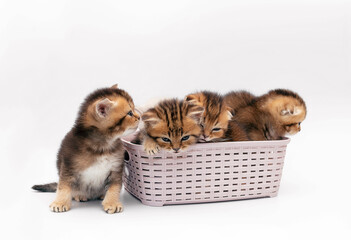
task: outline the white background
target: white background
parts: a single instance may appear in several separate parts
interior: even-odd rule
[[[0,0],[0,142],[1,226],[0,237],[28,239],[117,239],[130,238],[148,239],[317,239],[324,237],[331,239],[350,239],[351,212],[350,201],[350,168],[351,86],[351,1],[323,0],[255,1],[251,0],[231,1],[151,1],[93,1],[87,0],[33,1]],[[260,95],[273,88],[289,88],[298,92],[306,101],[308,108],[307,120],[302,124],[302,132],[293,138],[288,148],[279,195],[275,198],[220,203],[173,206],[158,208],[145,206],[126,193],[121,194],[126,209],[123,213],[111,215],[104,213],[98,201],[72,205],[72,210],[64,214],[50,213],[48,206],[56,195],[50,193],[36,193],[29,188],[33,185],[57,180],[56,154],[63,136],[69,131],[75,119],[79,105],[87,94],[97,88],[110,86],[116,83],[129,92],[138,106],[151,98],[160,96],[179,97],[196,90],[206,89],[224,93],[230,90],[246,89]]]

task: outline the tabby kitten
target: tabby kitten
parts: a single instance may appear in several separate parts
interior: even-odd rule
[[[233,108],[228,106],[228,104],[224,102],[224,98],[220,95],[216,93],[207,91],[203,91],[191,94],[190,94],[185,97],[185,101],[190,103],[195,104],[204,108],[203,114],[201,118],[200,126],[202,127],[202,133],[199,142],[211,142],[231,140],[234,141],[244,141],[249,140],[244,130],[234,121],[232,121],[233,113],[234,113]]]
[[[278,140],[289,134],[291,135],[295,134],[301,130],[300,125],[306,116],[306,105],[302,98],[297,94],[289,90],[277,89],[259,97],[255,97],[249,93],[245,92],[231,92],[224,96],[224,102],[235,109],[234,121],[245,130],[250,140],[254,140],[258,141],[263,140]]]
[[[154,107],[142,114],[142,119],[144,123],[144,128],[139,133],[137,137],[133,142],[142,144],[147,154],[152,155],[163,149],[169,152],[177,153],[185,149],[189,146],[196,143],[201,133],[201,128],[199,125],[200,118],[203,112],[203,108],[186,102],[175,99],[165,100],[160,102]]]
[[[63,140],[58,154],[57,165],[59,176],[59,181],[57,185],[56,183],[41,185],[34,185],[33,189],[46,192],[57,192],[55,201],[50,205],[50,209],[55,212],[63,212],[68,211],[71,207],[71,202],[72,198],[78,201],[85,201],[99,198],[103,199],[102,205],[104,210],[108,213],[113,213],[122,211],[123,207],[119,198],[122,182],[123,158],[124,152],[120,138],[135,131],[138,125],[140,118],[138,114],[134,112],[134,104],[132,99],[126,91],[117,88],[115,85],[110,88],[99,89],[90,94],[82,104],[75,123],[73,127]]]

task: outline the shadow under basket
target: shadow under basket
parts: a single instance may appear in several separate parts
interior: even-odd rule
[[[159,206],[177,204],[212,202],[277,196],[279,190],[287,144],[289,143],[290,139],[271,141],[226,142],[216,143],[201,143],[191,146],[184,152],[175,154],[164,151],[152,156],[147,155],[142,146],[130,143],[135,135],[131,135],[121,140],[129,156],[126,155],[123,181],[126,190],[140,200],[144,205]]]

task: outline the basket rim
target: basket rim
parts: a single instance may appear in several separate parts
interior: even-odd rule
[[[197,150],[209,148],[231,148],[236,147],[234,148],[241,147],[260,147],[276,145],[280,144],[285,145],[287,145],[291,140],[290,138],[286,137],[285,137],[281,140],[277,140],[255,141],[236,141],[224,142],[202,143],[197,143],[188,147],[187,149],[182,152],[178,153],[169,153],[167,154],[174,155],[179,155],[183,153],[185,153],[192,150]],[[138,131],[133,133],[122,138],[121,139],[122,143],[136,150],[144,151],[143,146],[140,144],[135,144],[130,142],[133,138],[138,132]]]

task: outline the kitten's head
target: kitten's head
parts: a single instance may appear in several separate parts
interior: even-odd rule
[[[77,120],[77,124],[85,127],[86,128],[90,128],[97,129],[110,137],[119,137],[127,135],[133,132],[137,129],[140,117],[138,113],[136,113],[133,101],[129,94],[122,89],[118,89],[117,85],[115,85],[110,88],[106,88],[97,90],[88,96],[82,106]]]
[[[185,101],[200,106],[204,108],[203,114],[201,118],[200,125],[202,128],[202,134],[199,141],[203,142],[214,141],[224,139],[228,126],[229,121],[233,116],[232,109],[227,106],[223,101],[223,97],[218,94],[212,92],[205,91],[192,94],[185,97]]]
[[[303,99],[296,93],[289,90],[283,89],[277,89],[271,91],[267,94],[262,97],[262,106],[269,111],[278,121],[285,130],[287,135],[293,135],[301,131],[301,124],[306,117],[307,112],[306,105]]]
[[[285,110],[280,111],[280,121],[286,132],[286,135],[294,135],[299,132],[301,131],[301,124],[304,120],[306,116],[306,108],[302,105],[296,103],[290,110],[283,109]]]
[[[157,106],[156,106],[143,113],[142,118],[145,124],[145,129],[148,136],[155,140],[159,146],[167,151],[176,153],[185,149],[189,146],[196,143],[201,133],[201,128],[199,124],[200,119],[203,112],[203,108],[186,102],[175,99],[161,101]]]

